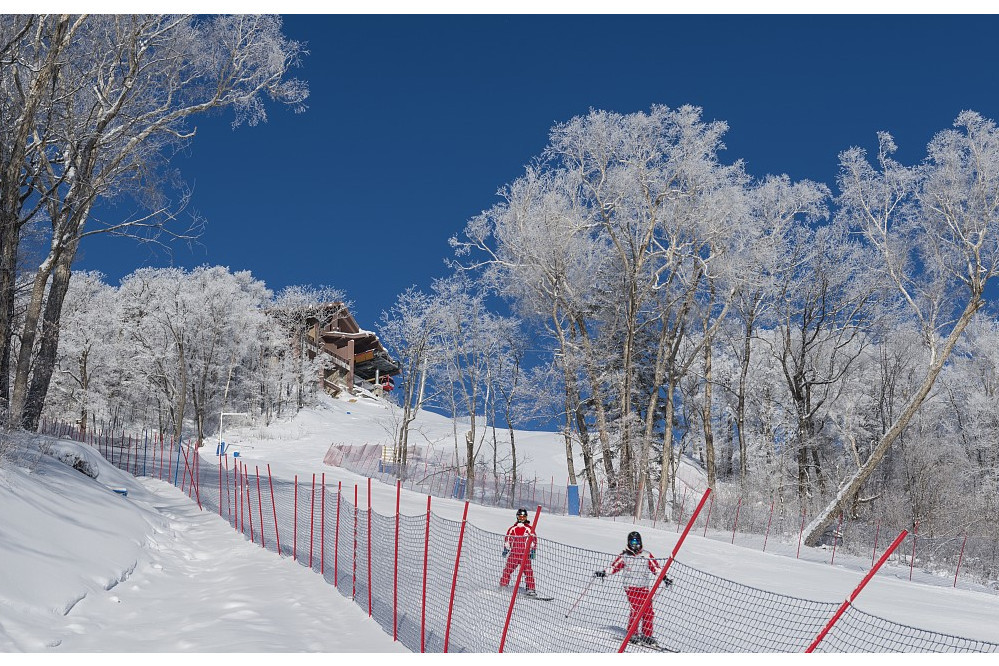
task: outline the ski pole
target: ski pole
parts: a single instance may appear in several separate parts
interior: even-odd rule
[[[565,617],[568,618],[571,613],[587,593],[591,586],[597,579],[593,577],[580,595],[566,614]]]

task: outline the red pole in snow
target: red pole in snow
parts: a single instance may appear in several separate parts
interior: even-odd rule
[[[768,523],[765,539],[763,547],[763,552],[765,552],[766,546],[768,539],[769,533],[771,526],[774,507],[774,500],[772,500],[771,508]]]
[[[320,536],[321,546],[320,550],[321,570],[321,576],[324,576],[325,550],[325,474],[323,471],[321,479],[321,523]]]
[[[225,466],[226,499],[228,506],[229,511],[228,511],[230,523],[233,519],[233,508],[229,493],[228,458],[226,455],[223,459]],[[154,443],[154,454],[155,452],[155,441]]]
[[[339,535],[340,513],[340,507],[342,487],[342,481],[338,481],[337,499],[334,546],[334,586],[338,588],[338,557],[339,549],[338,545]]]
[[[245,464],[243,467],[243,477],[244,487],[246,491],[247,511],[250,523],[250,529],[251,543],[254,543],[254,536],[252,520],[252,504],[250,492],[250,488],[248,482],[248,475]]]
[[[200,489],[199,485],[200,477],[200,467],[199,462],[200,458],[196,447],[191,453],[191,475],[192,485],[199,508],[199,510],[204,510],[200,501]],[[197,470],[197,479],[194,475]]]
[[[372,613],[371,568],[371,532],[372,522],[371,518],[372,514],[371,497],[371,484],[372,480],[368,476],[367,483],[367,577],[368,595],[369,617],[371,617]]]
[[[421,653],[425,653],[425,636],[426,614],[428,558],[429,554],[429,540],[431,513],[431,496],[428,495],[427,502],[426,527],[425,534],[425,548],[422,587],[421,618]]]
[[[315,473],[312,474],[312,487],[310,495],[311,502],[310,513],[310,534],[309,557],[309,565],[310,569],[313,568],[313,555],[314,533],[315,485]]]
[[[297,517],[298,511],[298,490],[297,473],[294,477],[294,497],[293,520],[293,561],[297,561],[297,527],[298,521]]]
[[[355,483],[354,504],[353,546],[352,561],[353,568],[352,573],[352,599],[356,598],[357,566],[358,532],[358,485]]]
[[[399,548],[400,516],[401,480],[397,480],[397,490],[395,520],[395,535],[394,554],[393,559],[394,563],[393,568],[393,640],[397,642],[397,619],[398,597],[398,552]],[[446,651],[446,638],[445,640],[445,653]]]
[[[267,465],[268,479],[271,495],[275,529],[275,537],[277,545],[277,551],[279,556],[282,554],[280,544],[278,528],[278,523],[276,513],[276,505],[274,492],[271,472],[269,462]]]
[[[465,501],[462,521],[459,536],[453,574],[451,591],[448,612],[446,623],[443,652],[448,653],[449,638],[458,572],[458,570],[468,512],[469,502]]]
[[[914,525],[913,539],[912,554],[910,561],[910,574],[909,579],[911,582],[915,557],[917,536],[918,536],[918,519]]]
[[[661,569],[650,591],[635,614],[626,634],[618,650],[619,653],[623,652],[638,626],[642,618],[648,611],[651,606],[653,598],[680,548],[692,527],[703,505],[711,493],[710,486],[705,492],[694,511],[681,536],[676,543],[670,556]]]
[[[849,597],[847,598],[834,615],[809,646],[805,652],[810,654],[816,648],[846,609],[862,590],[895,549],[907,535],[907,531],[903,530],[885,552],[877,563],[868,573]]]
[[[955,570],[954,586],[956,589],[957,578],[958,580],[958,575],[962,559],[963,559],[963,553],[967,539],[967,535],[965,535],[963,540],[956,571]]]
[[[261,533],[261,546],[265,549],[264,534],[264,523],[262,511],[262,496],[259,475],[259,466],[255,466],[255,474],[258,493],[258,509],[260,521]]]
[[[243,494],[242,474],[241,473],[242,465],[241,461],[237,461],[234,467],[234,473],[236,477],[234,485],[237,492],[237,502],[239,510],[239,529],[241,533],[245,535],[245,520],[244,516],[245,504],[245,500]]]

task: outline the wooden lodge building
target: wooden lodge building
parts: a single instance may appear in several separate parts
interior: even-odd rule
[[[304,346],[310,360],[323,355],[325,362],[321,370],[319,379],[324,390],[335,396],[344,390],[353,393],[358,385],[379,394],[393,389],[392,377],[400,373],[400,366],[389,355],[374,332],[362,330],[344,304],[332,303],[311,309],[306,318]]]

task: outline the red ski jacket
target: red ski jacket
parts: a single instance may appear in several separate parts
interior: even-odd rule
[[[529,523],[519,523],[519,522],[508,528],[504,542],[504,548],[509,549],[512,556],[522,556],[525,551],[525,547],[529,551],[534,549],[536,545],[536,537],[533,528]]]

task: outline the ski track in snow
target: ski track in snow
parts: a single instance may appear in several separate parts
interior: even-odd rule
[[[181,491],[156,480],[142,478],[141,483],[163,503],[156,507],[166,524],[149,535],[139,562],[103,595],[91,593],[75,604],[63,618],[61,626],[52,626],[47,646],[61,652],[302,652],[336,652],[357,651],[344,647],[342,637],[350,634],[352,644],[367,633],[368,652],[409,652],[401,645],[392,641],[372,619],[306,568],[248,542],[217,515],[204,512]],[[275,580],[280,581],[287,594],[272,595]]]

